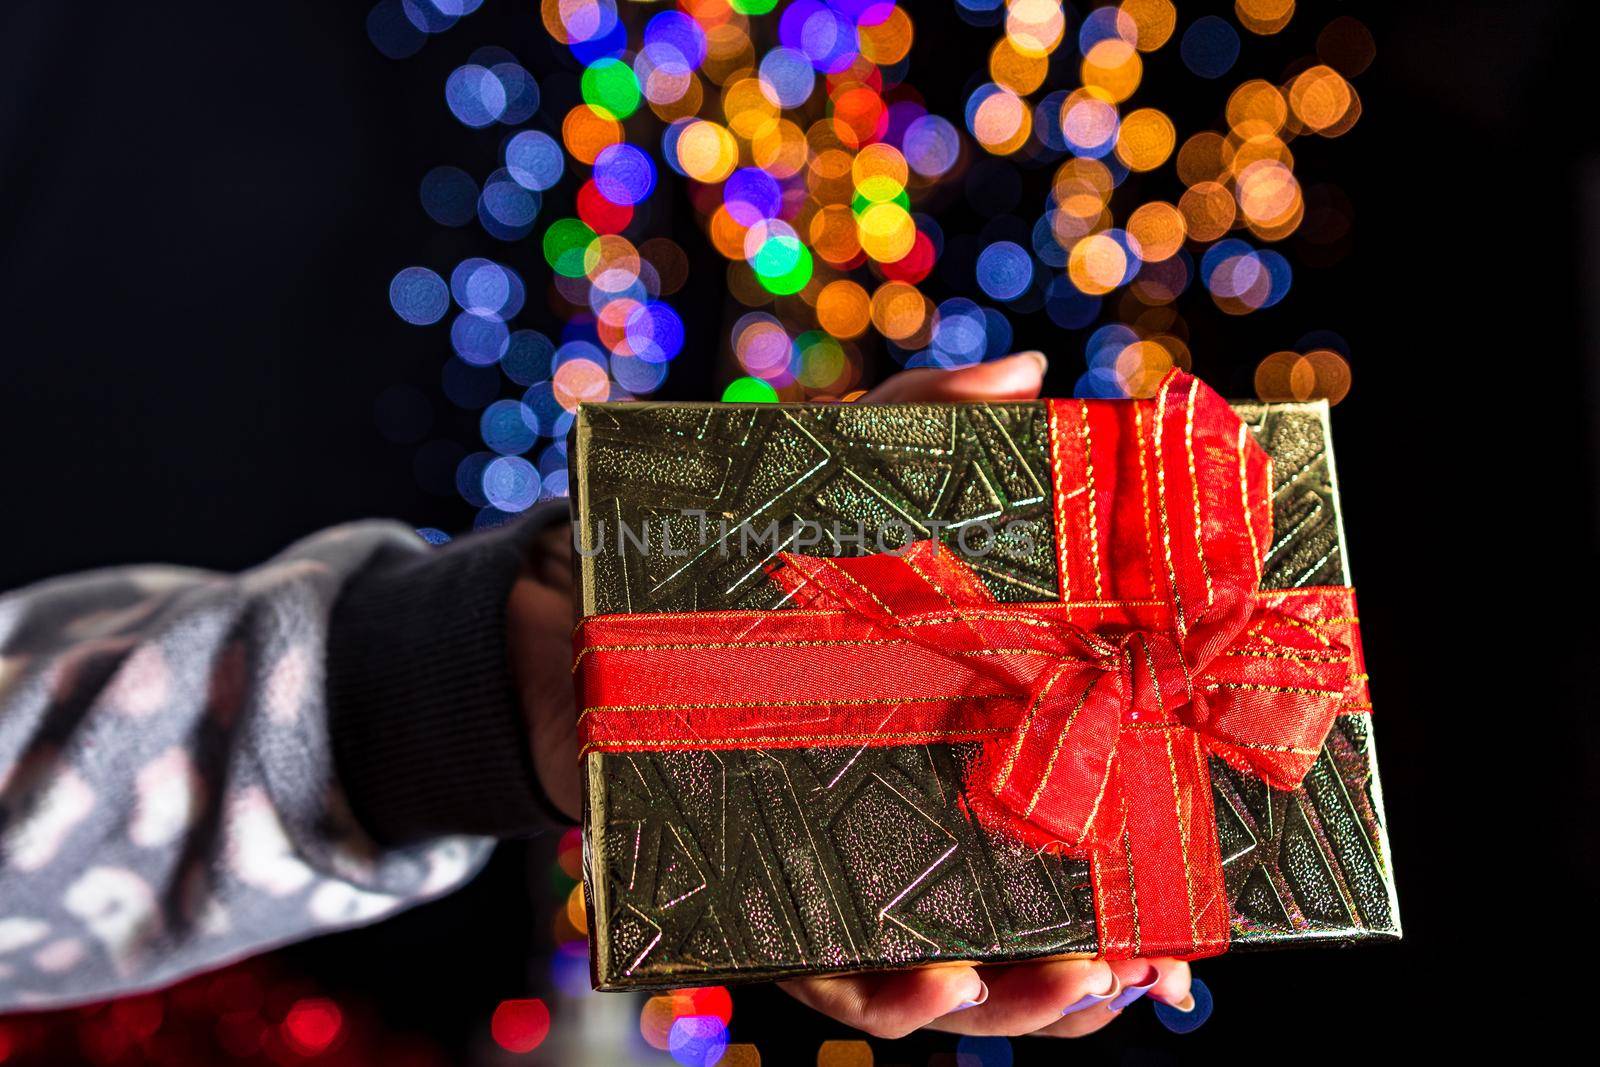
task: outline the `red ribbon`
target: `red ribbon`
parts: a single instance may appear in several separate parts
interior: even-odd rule
[[[967,800],[979,821],[1037,846],[1089,858],[1101,956],[1202,956],[1225,951],[1230,928],[1207,757],[1214,756],[1278,789],[1293,789],[1310,769],[1337,714],[1367,709],[1352,591],[1344,586],[1259,591],[1260,567],[1271,536],[1269,460],[1227,404],[1192,377],[1174,372],[1151,401],[1049,401],[1049,438],[1060,599],[1000,604],[966,561],[932,540],[900,552],[838,559],[781,554],[770,576],[788,595],[784,610],[605,615],[584,618],[575,637],[582,752],[876,745],[980,741],[967,777]]]

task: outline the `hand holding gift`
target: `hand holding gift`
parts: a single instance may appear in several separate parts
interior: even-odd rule
[[[1323,406],[1229,406],[1191,377],[1171,374],[1149,401],[1036,401],[1042,359],[1027,355],[951,373],[920,371],[897,377],[870,398],[899,406],[598,405],[580,411],[571,452],[582,561],[576,572],[583,619],[574,639],[592,960],[600,989],[779,978],[803,1001],[877,1034],[933,1025],[971,1033],[1082,1032],[1141,994],[1188,1004],[1186,969],[1150,958],[1191,959],[1237,948],[1399,935]],[[917,966],[889,976],[820,977]]]
[[[1190,1006],[1188,964],[1173,959],[1132,959],[1111,964],[1098,959],[1038,960],[999,966],[948,964],[903,971],[792,980],[782,986],[803,1003],[846,1024],[880,1037],[899,1036],[924,1027],[973,1034],[1077,1036],[1105,1025],[1119,1008],[1142,993],[1181,1008]],[[570,647],[571,547],[568,532],[562,528],[547,536],[538,572],[529,574],[514,590],[511,605],[511,631],[538,772],[557,804],[576,818],[580,805],[576,732],[570,677],[564,666]],[[1039,395],[1045,361],[1036,354],[1028,353],[952,372],[917,370],[895,375],[863,398],[863,402],[1029,400]]]

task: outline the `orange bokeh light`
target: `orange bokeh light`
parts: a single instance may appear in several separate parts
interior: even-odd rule
[[[1235,13],[1243,27],[1259,35],[1270,35],[1281,31],[1291,19],[1295,10],[1295,0],[1235,0]]]
[[[904,282],[890,281],[879,286],[873,295],[871,303],[871,321],[878,332],[891,340],[902,341],[914,336],[923,326],[927,317],[926,298],[913,286]]]
[[[872,63],[882,66],[896,64],[909,53],[914,37],[912,20],[903,7],[895,6],[890,11],[888,17],[875,24],[863,24],[857,29],[861,55]]]
[[[1123,0],[1119,9],[1133,20],[1136,30],[1136,46],[1140,52],[1151,52],[1161,47],[1172,35],[1176,22],[1176,9],[1170,0]]]
[[[1068,277],[1080,291],[1090,295],[1102,295],[1121,285],[1127,273],[1128,263],[1127,254],[1118,242],[1106,234],[1093,234],[1079,240],[1070,250],[1067,267]]]
[[[1289,84],[1288,102],[1298,121],[1306,128],[1320,132],[1336,126],[1351,109],[1353,98],[1351,87],[1341,74],[1326,65],[1316,65],[1302,72]]]
[[[839,338],[854,338],[865,332],[871,320],[871,301],[864,288],[852,280],[840,279],[825,285],[817,296],[816,311],[819,325],[830,334]]]
[[[580,162],[591,166],[604,148],[622,142],[623,132],[620,123],[585,104],[580,104],[569,111],[562,122],[562,140],[569,153]]]
[[[1160,200],[1142,205],[1129,217],[1126,229],[1137,244],[1141,259],[1156,262],[1168,259],[1180,249],[1187,234],[1187,228],[1183,214],[1172,204]]]
[[[1226,187],[1216,182],[1201,182],[1189,188],[1180,198],[1178,207],[1183,216],[1189,236],[1200,243],[1218,239],[1230,229],[1236,217],[1236,204],[1233,196]]]
[[[1087,53],[1080,67],[1081,79],[1084,86],[1102,89],[1112,101],[1119,103],[1129,98],[1137,88],[1142,78],[1143,66],[1139,53],[1133,45],[1118,38],[1107,38],[1096,42]]]
[[[1175,143],[1176,130],[1170,118],[1156,108],[1142,108],[1129,113],[1122,121],[1115,147],[1116,156],[1133,171],[1150,171],[1161,165],[1172,153]]]

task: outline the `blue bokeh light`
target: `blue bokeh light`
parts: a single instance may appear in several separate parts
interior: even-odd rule
[[[668,1033],[668,1051],[675,1061],[688,1067],[712,1067],[722,1059],[728,1044],[727,1028],[719,1017],[708,1015],[683,1015],[674,1020]]]
[[[961,147],[960,135],[953,124],[941,116],[929,114],[914,119],[907,125],[903,141],[903,151],[911,170],[926,178],[935,178],[949,171],[959,159]]]
[[[1182,60],[1191,72],[1205,79],[1219,79],[1232,68],[1240,53],[1240,38],[1232,26],[1225,20],[1217,16],[1208,15],[1197,19],[1185,32],[1180,42],[1179,51]]]
[[[564,439],[558,438],[555,442],[544,448],[539,454],[536,465],[542,477],[547,479],[557,471],[565,471],[567,463],[567,456]]]
[[[987,337],[986,320],[982,310],[973,301],[963,298],[950,298],[937,307],[937,322],[934,328],[931,346],[933,350],[957,365],[976,362],[982,359],[985,352]]]
[[[600,151],[594,162],[593,175],[595,187],[605,199],[614,204],[632,206],[645,200],[654,189],[656,182],[656,168],[649,156],[635,146],[625,143],[619,143],[608,146]]]
[[[1050,215],[1046,214],[1037,219],[1031,231],[1031,242],[1035,253],[1046,266],[1057,268],[1065,268],[1069,258],[1069,252],[1056,238]]]
[[[449,307],[450,295],[444,280],[435,272],[425,267],[408,267],[396,274],[390,284],[389,295],[391,306],[402,319],[414,325],[428,325],[439,321]]]
[[[498,318],[478,310],[466,310],[457,315],[451,326],[451,343],[456,353],[463,361],[476,366],[488,366],[498,361],[505,352],[509,342],[509,332],[505,324]]]
[[[480,434],[485,445],[494,452],[504,455],[516,455],[528,451],[538,441],[538,436],[524,414],[525,405],[519,401],[511,399],[500,399],[487,406],[480,417]]]
[[[517,125],[533,117],[538,111],[541,97],[537,83],[531,74],[519,64],[513,61],[496,63],[489,70],[501,82],[506,100],[504,108],[497,117],[497,121],[509,125]]]
[[[416,26],[408,17],[399,0],[381,0],[370,11],[367,17],[366,28],[369,38],[381,54],[392,60],[404,59],[416,54],[427,40],[427,33]]]
[[[968,1036],[960,1037],[956,1046],[956,1059],[965,1067],[1012,1067],[1014,1061],[1013,1046],[1008,1038],[1001,1036]]]
[[[567,497],[569,493],[569,474],[565,468],[555,471],[544,477],[540,495],[541,500]],[[583,967],[583,977],[585,992],[594,992],[589,984],[586,963]]]
[[[1139,340],[1137,333],[1131,327],[1121,323],[1112,323],[1103,326],[1093,332],[1085,343],[1086,362],[1091,369],[1111,369],[1125,348]]]
[[[454,26],[460,16],[448,13],[432,0],[401,0],[401,6],[405,16],[417,30],[430,34],[442,33]]]
[[[541,195],[524,187],[512,179],[507,170],[502,169],[494,172],[485,183],[478,202],[478,217],[483,228],[494,237],[507,241],[520,240],[531,231],[542,205]]]
[[[639,357],[617,355],[611,361],[611,372],[617,383],[630,392],[636,394],[649,393],[659,388],[667,376],[668,368],[664,362],[649,362]]]
[[[998,241],[988,246],[976,259],[976,276],[979,287],[991,297],[998,300],[1010,300],[1026,292],[1033,278],[1033,264],[1031,256],[1020,245],[1010,241]]]
[[[1010,353],[1014,332],[1010,322],[1005,314],[994,308],[984,308],[985,347],[983,357],[986,360],[998,358]]]
[[[643,40],[645,46],[666,45],[674,49],[691,70],[699,68],[706,58],[707,50],[707,40],[703,29],[694,18],[680,11],[669,11],[659,13],[651,18],[644,29]]]
[[[772,103],[781,108],[795,108],[801,106],[812,94],[815,84],[815,71],[809,58],[797,49],[780,46],[770,50],[762,59],[759,68],[760,85],[764,96]]]
[[[743,227],[751,227],[765,219],[777,218],[782,208],[783,200],[781,186],[768,172],[758,167],[745,167],[735,171],[725,182],[723,193],[724,203],[730,216]]]
[[[475,216],[479,190],[476,182],[465,170],[452,166],[436,166],[424,175],[420,188],[420,198],[424,210],[433,221],[446,226],[459,227],[470,223]]]
[[[543,334],[531,329],[515,331],[509,338],[507,349],[500,362],[502,370],[511,381],[525,387],[549,377],[552,371],[553,343]]]
[[[625,332],[632,350],[639,359],[651,363],[665,363],[676,357],[682,349],[685,337],[684,323],[676,311],[664,302],[643,303],[630,314],[625,325]]]
[[[1187,1034],[1201,1027],[1211,1016],[1214,1004],[1213,997],[1207,985],[1200,978],[1191,978],[1190,992],[1193,1002],[1188,1013],[1162,1002],[1153,1001],[1153,1009],[1158,1021],[1170,1031],[1179,1034]]]
[[[1105,40],[1124,39],[1130,44],[1136,43],[1137,32],[1132,17],[1122,12],[1119,6],[1104,6],[1091,11],[1084,17],[1079,29],[1078,46],[1081,54],[1086,57],[1095,44]]]
[[[467,64],[457,68],[448,76],[445,89],[446,101],[451,111],[459,121],[472,128],[486,127],[501,117],[505,112],[508,101],[504,84],[492,71],[478,64]]]
[[[487,463],[481,475],[482,494],[490,506],[505,512],[514,513],[524,511],[538,499],[541,479],[536,469],[526,460],[518,456],[500,456]]]
[[[489,502],[483,491],[483,475],[489,464],[499,457],[490,452],[474,452],[463,458],[459,463],[454,474],[457,492],[470,504],[476,507],[486,506]]]
[[[1098,317],[1102,299],[1081,292],[1067,277],[1058,275],[1050,281],[1045,294],[1045,310],[1052,322],[1064,329],[1079,329],[1088,325]]]
[[[540,131],[522,131],[513,136],[507,143],[505,151],[506,170],[515,182],[530,190],[545,191],[557,184],[562,176],[564,168],[564,154],[560,145],[549,135]]]
[[[1074,385],[1073,394],[1075,398],[1094,399],[1122,399],[1127,395],[1123,387],[1122,380],[1113,368],[1098,367],[1090,370],[1078,378]]]
[[[598,59],[608,57],[619,57],[626,51],[628,43],[626,27],[619,16],[615,0],[598,0],[594,2],[565,5],[563,22],[569,34],[568,49],[581,65],[588,66]]]
[[[523,415],[530,428],[540,437],[559,439],[563,438],[575,420],[573,414],[565,409],[555,397],[552,382],[546,381],[531,386],[523,395],[524,408]]]

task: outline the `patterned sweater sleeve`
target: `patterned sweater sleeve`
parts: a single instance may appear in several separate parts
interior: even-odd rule
[[[507,661],[504,607],[536,527],[561,517],[555,508],[513,526],[434,549],[398,523],[366,522],[326,530],[239,576],[146,565],[53,579],[0,597],[0,1011],[63,1005],[156,986],[278,944],[373,920],[455,889],[479,870],[496,836],[533,832],[558,820],[536,782]]]

